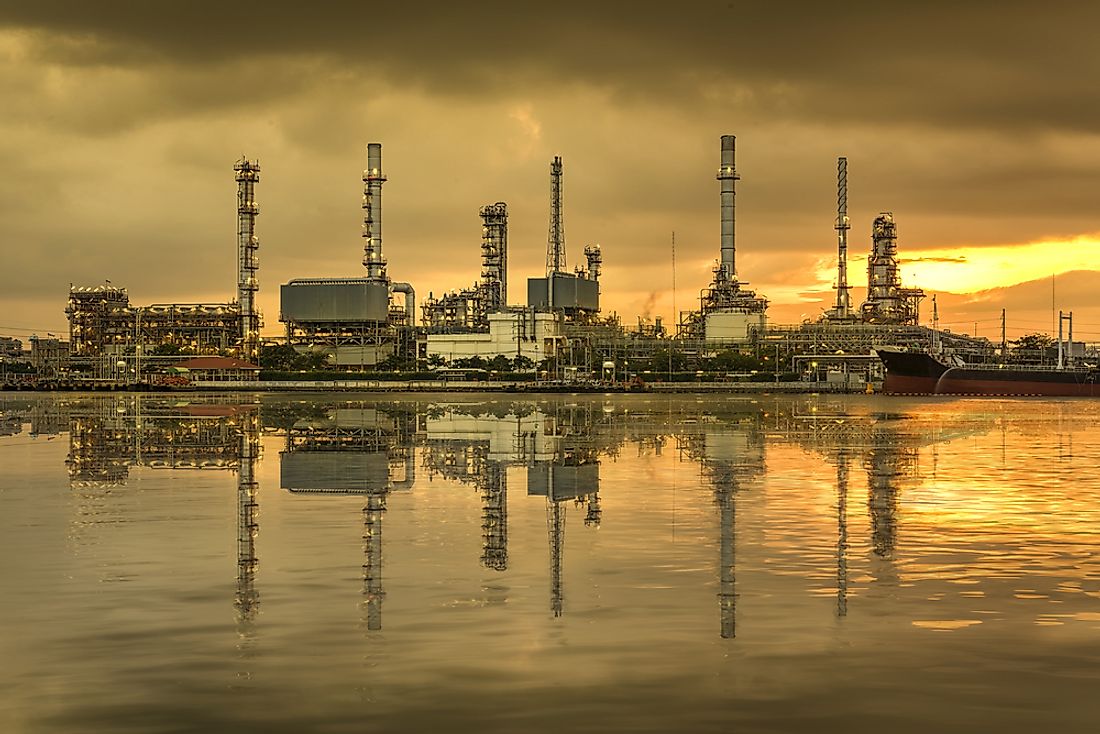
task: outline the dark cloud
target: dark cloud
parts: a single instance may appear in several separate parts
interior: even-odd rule
[[[413,281],[421,295],[466,286],[478,278],[479,205],[502,200],[509,203],[513,295],[543,267],[547,220],[547,162],[554,153],[566,157],[566,240],[573,264],[585,243],[601,242],[606,258],[604,293],[610,308],[671,312],[670,233],[677,231],[679,304],[682,309],[708,280],[717,249],[717,137],[738,134],[738,265],[743,278],[791,297],[800,315],[835,251],[835,158],[849,156],[852,263],[869,249],[871,221],[880,210],[896,213],[902,254],[929,248],[1006,244],[1100,233],[1093,200],[1100,183],[1100,97],[1091,92],[1100,64],[1091,39],[1100,6],[1054,3],[915,3],[885,8],[882,3],[669,3],[439,4],[270,2],[263,4],[40,1],[0,6],[0,169],[0,240],[18,243],[0,274],[7,303],[28,303],[80,280],[121,282],[141,302],[233,296],[234,186],[228,166],[243,153],[261,158],[261,299],[270,332],[278,331],[276,285],[292,277],[359,274],[362,145],[372,139],[386,144],[386,251],[394,278]]]
[[[1100,68],[1100,57],[1091,50],[1100,7],[1079,3],[1044,3],[1040,12],[1028,2],[974,3],[925,2],[909,4],[786,2],[781,9],[764,2],[608,2],[422,4],[341,2],[331,3],[266,2],[261,6],[216,2],[43,2],[13,4],[0,11],[0,25],[49,33],[49,41],[35,46],[42,58],[62,64],[152,67],[163,64],[203,67],[269,58],[325,59],[336,68],[359,69],[381,82],[422,87],[436,93],[470,95],[511,94],[521,85],[581,83],[628,97],[721,105],[729,98],[748,110],[775,117],[962,125],[1004,128],[1096,130],[1100,99],[1088,92]],[[229,78],[220,83],[246,95],[249,85]]]

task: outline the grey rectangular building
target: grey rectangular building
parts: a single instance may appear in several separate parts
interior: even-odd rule
[[[353,323],[369,321],[387,322],[389,310],[389,290],[386,284],[360,279],[335,279],[300,279],[291,281],[280,288],[280,320],[284,322],[311,323]]]
[[[528,307],[545,310],[549,308],[571,310],[599,311],[599,282],[572,274],[558,272],[547,278],[528,278]]]

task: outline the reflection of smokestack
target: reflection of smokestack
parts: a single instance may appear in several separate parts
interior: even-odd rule
[[[721,165],[716,178],[720,181],[721,211],[721,271],[727,280],[736,279],[735,256],[735,181],[740,180],[735,170],[735,135],[723,135],[721,139]]]
[[[736,576],[735,572],[736,562],[735,536],[736,512],[734,492],[737,486],[723,487],[719,490],[717,498],[720,510],[720,590],[718,595],[720,610],[720,634],[723,639],[732,639],[736,637]]]
[[[382,184],[387,180],[382,171],[381,143],[369,143],[367,147],[367,169],[363,173],[364,189],[363,207],[365,211],[364,226],[365,249],[364,262],[369,280],[386,281],[385,262],[382,246]]]
[[[552,500],[548,495],[547,516],[547,525],[550,544],[551,568],[551,611],[556,618],[563,615],[562,560],[564,546],[565,518],[566,509],[561,502]],[[553,472],[550,475],[552,483]]]
[[[367,629],[371,631],[380,630],[382,625],[382,602],[385,596],[382,584],[382,518],[386,508],[386,497],[384,493],[372,493],[368,495],[367,504],[363,509],[364,525],[363,537],[365,558],[363,566],[364,574],[364,603]]]

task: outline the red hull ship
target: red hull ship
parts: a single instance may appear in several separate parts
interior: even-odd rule
[[[884,390],[885,394],[931,394],[1100,397],[1100,370],[1090,367],[1058,369],[1025,367],[1010,365],[951,365],[925,353],[879,349],[875,351],[886,368]]]

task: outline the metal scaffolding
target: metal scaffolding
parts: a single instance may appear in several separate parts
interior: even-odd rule
[[[546,272],[548,277],[554,273],[566,272],[566,247],[563,218],[562,173],[562,160],[561,156],[555,156],[551,164],[551,181],[550,214],[548,233],[546,264]]]
[[[835,226],[838,241],[836,299],[834,308],[826,313],[826,319],[836,321],[849,321],[854,318],[851,309],[850,297],[847,273],[847,234],[850,228],[849,219],[847,213],[847,157],[838,157],[837,162],[837,217]]]

